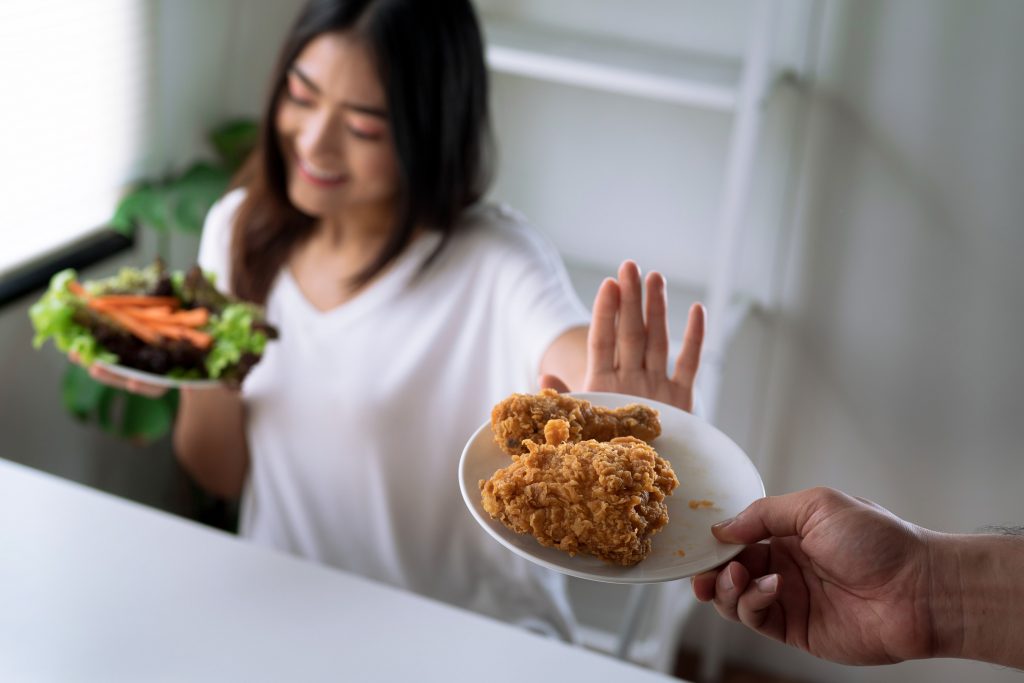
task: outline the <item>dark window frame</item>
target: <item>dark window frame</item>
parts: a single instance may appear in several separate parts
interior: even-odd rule
[[[83,269],[131,249],[135,246],[135,231],[128,235],[106,227],[68,247],[0,276],[0,309],[15,303],[24,297],[45,289],[54,274],[67,268]]]

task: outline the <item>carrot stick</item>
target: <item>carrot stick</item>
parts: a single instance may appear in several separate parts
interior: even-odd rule
[[[183,333],[186,339],[198,348],[205,350],[212,346],[214,340],[212,336],[206,333],[190,328],[183,328]]]
[[[67,286],[69,291],[73,294],[81,298],[86,299],[90,298],[90,296],[82,284],[74,280],[70,280]]]
[[[135,319],[116,310],[105,310],[101,312],[115,321],[135,336],[148,343],[159,343],[160,336],[156,331],[141,323]]]
[[[203,308],[174,312],[169,307],[163,306],[143,307],[131,306],[116,307],[120,312],[137,318],[148,323],[157,323],[169,325],[178,325],[188,327],[199,327],[206,324],[209,319],[209,312]]]
[[[166,297],[139,295],[115,295],[91,296],[79,282],[72,281],[67,285],[70,292],[85,299],[89,307],[110,318],[130,333],[147,343],[156,344],[163,338],[175,340],[185,340],[201,349],[206,349],[213,345],[213,336],[193,328],[207,324],[210,312],[202,307],[185,311],[178,310],[181,303],[174,297]]]
[[[169,306],[150,306],[146,307],[138,306],[124,306],[119,308],[122,313],[145,320],[169,320],[173,314],[173,309]]]
[[[205,349],[212,345],[213,339],[211,335],[187,327],[181,326],[153,323],[152,328],[166,337],[172,339],[183,339],[191,343],[198,348]]]
[[[170,317],[175,323],[191,327],[199,327],[207,324],[209,320],[209,311],[205,308],[200,307],[186,311],[180,311],[173,313]]]
[[[91,301],[102,306],[111,306],[115,307],[128,306],[148,307],[157,306],[168,306],[176,310],[180,304],[177,298],[173,297],[148,296],[144,295],[104,295],[95,297]]]
[[[167,339],[184,339],[182,332],[185,328],[180,328],[176,326],[157,323],[148,323],[146,327],[150,328],[161,336]]]

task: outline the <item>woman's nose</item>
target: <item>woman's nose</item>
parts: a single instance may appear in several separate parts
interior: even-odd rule
[[[342,120],[340,116],[329,110],[323,110],[316,113],[308,119],[298,137],[298,145],[305,156],[313,155],[324,156],[340,156],[343,150]]]

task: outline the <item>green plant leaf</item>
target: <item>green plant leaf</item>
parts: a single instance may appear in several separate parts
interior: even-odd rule
[[[168,199],[166,190],[152,184],[143,184],[132,191],[121,200],[110,223],[113,228],[127,235],[138,223],[158,230],[167,230],[169,215],[168,208]]]
[[[124,407],[121,432],[124,437],[139,437],[149,441],[163,436],[170,430],[174,417],[174,413],[171,406],[163,397],[154,399],[134,394],[126,394],[124,398]]]
[[[62,400],[66,410],[79,420],[84,421],[90,418],[97,410],[106,387],[93,379],[85,368],[75,364],[69,364],[65,372],[62,383]]]
[[[134,191],[122,197],[116,208],[115,212],[109,223],[110,227],[119,232],[125,235],[130,235],[136,226],[136,213],[135,206],[138,201]]]
[[[224,123],[212,131],[209,138],[211,144],[226,167],[232,172],[238,169],[250,153],[256,146],[258,141],[259,129],[257,124],[250,120],[236,120]]]
[[[96,414],[97,423],[105,432],[116,435],[120,435],[120,431],[114,423],[112,409],[119,395],[126,393],[110,387],[104,387],[108,390],[103,392],[98,402]]]
[[[161,398],[170,408],[173,416],[176,416],[180,402],[180,392],[176,389],[171,389]]]
[[[194,164],[168,186],[168,190],[173,198],[173,216],[175,227],[183,231],[197,234],[201,231],[205,217],[211,206],[225,191],[230,181],[230,174],[227,170],[204,162]]]

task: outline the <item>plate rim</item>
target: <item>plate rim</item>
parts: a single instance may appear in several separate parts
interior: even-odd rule
[[[458,469],[459,486],[466,506],[473,517],[486,533],[514,554],[528,561],[556,572],[581,579],[604,583],[640,585],[680,580],[714,568],[710,567],[699,571],[672,576],[656,577],[637,575],[631,576],[627,573],[630,567],[624,567],[621,575],[598,575],[553,563],[526,551],[510,542],[492,528],[490,517],[484,518],[471,499],[466,482],[466,464],[469,450],[483,431],[490,431],[491,425],[489,417],[467,440],[460,457]],[[749,456],[731,437],[703,418],[674,406],[653,399],[615,392],[580,391],[576,392],[565,392],[566,395],[595,402],[592,397],[613,397],[634,402],[647,402],[660,410],[666,408],[683,412],[706,425],[731,442],[744,457],[745,464],[756,477],[761,498],[767,495],[763,478]],[[748,546],[727,544],[716,541],[725,551],[719,554],[717,566],[725,565]]]
[[[127,379],[135,379],[168,388],[191,388],[200,389],[213,388],[221,384],[220,380],[208,378],[202,379],[178,379],[156,374],[114,363],[97,359],[92,362],[103,369]]]

